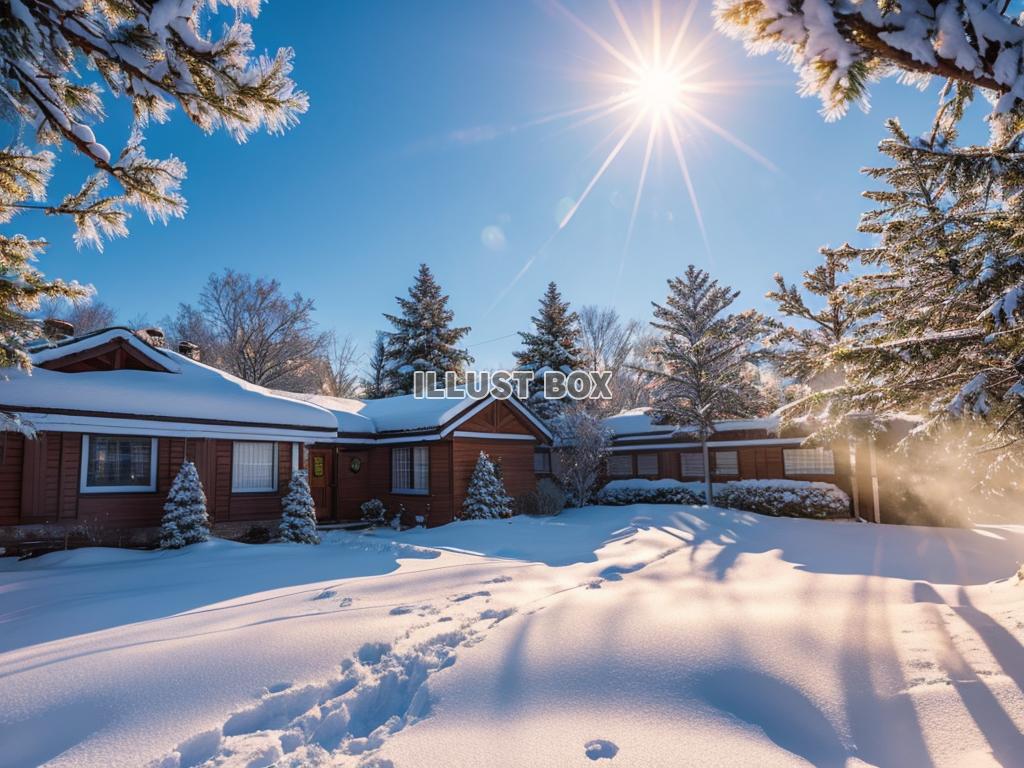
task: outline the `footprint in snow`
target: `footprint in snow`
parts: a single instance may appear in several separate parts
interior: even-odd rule
[[[331,589],[326,589],[310,598],[312,600],[323,600],[332,598],[336,596],[337,592]]]
[[[602,739],[595,739],[585,743],[585,754],[590,760],[595,761],[601,759],[610,759],[614,758],[619,749],[616,744],[610,741]]]
[[[338,607],[341,608],[346,608],[351,606],[354,600],[350,597],[345,597],[339,602]]]
[[[478,597],[489,597],[491,593],[487,591],[478,591],[476,592],[468,593],[450,598],[450,602],[461,602]]]
[[[411,613],[415,610],[415,606],[401,605],[393,608],[389,611],[389,615],[399,616],[400,615],[405,615]]]
[[[513,580],[511,576],[506,575],[503,575],[481,582],[483,584],[496,584],[509,582]]]
[[[291,687],[294,684],[290,682],[279,682],[266,687],[266,694],[274,694],[279,693]],[[260,695],[266,695],[261,693]]]

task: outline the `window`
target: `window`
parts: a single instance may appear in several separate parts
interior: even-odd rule
[[[636,456],[637,472],[637,476],[657,476],[659,473],[659,467],[658,454],[654,453],[643,453]]]
[[[239,493],[273,492],[277,489],[278,464],[277,459],[277,444],[265,442],[234,442],[233,447],[232,478],[232,492]]]
[[[535,473],[540,474],[551,474],[551,454],[547,451],[535,451],[533,464]]]
[[[416,446],[414,447],[397,447],[391,449],[392,473],[392,492],[403,493],[426,494],[428,490],[429,466],[429,446]]]
[[[704,467],[703,454],[695,452],[680,453],[681,467],[681,473],[683,477],[703,477],[704,473]]]
[[[719,475],[739,475],[738,454],[736,451],[715,451],[713,455],[714,459],[715,473]]]
[[[810,448],[808,449],[783,449],[784,471],[787,476],[792,475],[835,475],[834,456],[831,450],[819,448]]]
[[[612,455],[607,460],[607,471],[609,476],[618,477],[627,477],[632,476],[632,456],[628,455]]]
[[[87,493],[120,492],[148,492],[156,490],[156,473],[155,468],[157,452],[155,438],[99,435],[84,435],[83,440],[83,457],[81,479],[81,491]]]

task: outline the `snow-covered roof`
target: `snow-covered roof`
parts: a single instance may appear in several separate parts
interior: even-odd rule
[[[604,426],[611,431],[613,437],[635,436],[639,438],[657,436],[664,437],[680,434],[688,434],[696,431],[695,427],[653,423],[651,409],[644,407],[625,411],[603,420]],[[715,422],[715,432],[764,429],[770,433],[777,432],[779,425],[779,418],[774,415],[762,418],[739,420],[724,420]]]
[[[425,431],[435,430],[451,423],[461,415],[468,414],[492,401],[489,397],[482,400],[468,397],[446,398],[418,398],[408,395],[369,400],[339,398],[321,395],[282,392],[276,394],[315,404],[332,412],[336,416],[338,431],[343,435],[366,435],[370,437],[385,433]],[[510,405],[520,411],[547,435],[547,427],[516,401],[509,400]]]
[[[299,439],[321,439],[337,430],[334,414],[318,406],[286,398],[173,351],[151,347],[127,329],[112,329],[35,351],[30,355],[35,366],[30,375],[16,368],[0,372],[0,408],[20,414],[37,429],[73,431],[143,431],[148,434],[210,437],[247,435]],[[45,369],[40,364],[106,344],[119,338],[169,372],[126,369],[69,373]]]
[[[420,399],[410,395],[371,400],[365,400],[296,393],[277,392],[282,396],[315,404],[332,412],[337,420],[337,429],[341,433],[374,435],[383,432],[410,431],[433,429],[440,427],[474,402],[469,398]]]

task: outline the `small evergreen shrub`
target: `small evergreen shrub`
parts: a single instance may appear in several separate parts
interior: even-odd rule
[[[282,517],[280,525],[280,537],[286,541],[310,544],[320,544],[320,538],[317,529],[315,509],[308,482],[306,469],[293,470],[288,492],[282,499]]]
[[[714,502],[717,506],[777,516],[824,518],[830,516],[849,515],[849,497],[836,486],[828,483],[788,480],[745,480],[728,482],[715,492]]]
[[[699,505],[704,503],[704,498],[678,481],[668,480],[653,481],[649,480],[628,480],[626,481],[611,481],[600,490],[596,496],[596,503],[601,505],[616,506],[635,504],[672,504]]]
[[[485,519],[511,517],[513,512],[511,498],[507,493],[491,459],[482,450],[470,479],[466,498],[463,504],[463,518],[468,519]]]
[[[182,465],[169,490],[161,526],[160,546],[164,549],[176,549],[195,543],[207,541],[210,535],[205,496],[201,482],[194,464],[186,460]]]
[[[360,504],[361,520],[374,526],[384,526],[388,524],[387,515],[387,508],[381,500],[375,498]]]

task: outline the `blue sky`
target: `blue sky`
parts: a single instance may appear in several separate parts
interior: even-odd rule
[[[555,280],[572,304],[613,304],[623,316],[649,320],[650,301],[664,298],[666,280],[693,262],[742,292],[738,306],[771,309],[763,297],[776,270],[793,279],[816,262],[818,246],[858,240],[855,229],[867,183],[858,169],[875,161],[886,117],[898,115],[913,132],[927,129],[935,101],[936,87],[922,93],[889,80],[874,87],[870,114],[854,111],[836,124],[823,121],[816,101],[798,97],[794,73],[771,57],[748,58],[741,45],[716,33],[697,61],[713,63],[702,77],[743,82],[726,93],[702,97],[702,112],[769,159],[776,170],[767,169],[708,130],[694,130],[684,141],[708,236],[706,248],[668,145],[656,152],[628,251],[623,250],[645,144],[639,135],[626,147],[567,226],[556,234],[559,212],[580,195],[611,146],[605,139],[619,121],[614,117],[573,128],[571,120],[528,126],[531,121],[608,95],[586,74],[615,68],[612,59],[564,17],[539,2],[492,0],[420,2],[273,2],[253,24],[259,48],[291,45],[296,51],[295,77],[312,102],[300,125],[282,137],[256,136],[243,146],[220,134],[205,136],[180,115],[148,132],[151,156],[177,155],[187,162],[189,213],[165,226],[135,214],[128,239],[110,243],[103,253],[74,249],[69,223],[23,214],[12,227],[53,243],[39,265],[47,274],[91,282],[124,319],[145,313],[153,322],[174,311],[178,301],[194,301],[208,274],[226,267],[278,278],[286,288],[316,299],[318,321],[366,348],[398,294],[404,294],[419,262],[428,262],[449,294],[458,323],[474,327],[468,343],[480,367],[508,365],[517,340],[548,280]],[[576,1],[567,5],[614,43],[626,46],[605,3]],[[66,148],[51,191],[57,197],[76,187],[88,169]],[[118,106],[97,135],[113,146],[122,135],[125,110]],[[701,0],[686,47],[711,30],[710,1]],[[650,1],[621,3],[642,37],[649,22]],[[679,18],[683,5],[665,1],[666,25]],[[520,281],[508,286],[545,241],[549,243]]]

